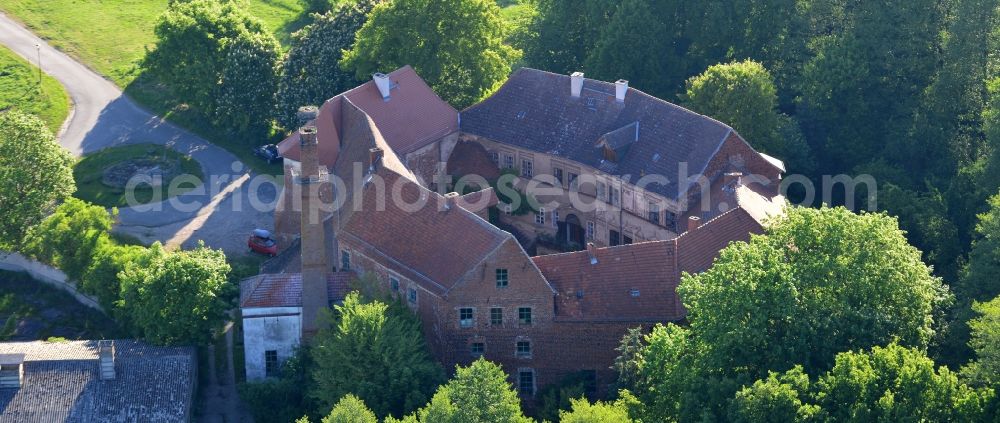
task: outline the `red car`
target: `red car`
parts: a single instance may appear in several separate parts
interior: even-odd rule
[[[247,242],[250,251],[266,255],[273,257],[277,255],[277,245],[275,240],[271,238],[271,234],[267,230],[261,229],[255,229],[250,235]]]

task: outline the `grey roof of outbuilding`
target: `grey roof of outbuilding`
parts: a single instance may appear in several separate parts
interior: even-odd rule
[[[570,93],[570,76],[552,73],[529,68],[519,68],[491,97],[461,112],[461,128],[464,132],[521,148],[562,157],[619,176],[629,175],[627,182],[635,183],[642,175],[661,174],[670,182],[652,185],[647,188],[669,198],[677,198],[689,188],[689,182],[678,184],[678,170],[681,163],[687,162],[687,176],[699,175],[733,130],[725,124],[631,88],[627,91],[623,104],[615,100],[615,84],[585,78],[581,96],[575,99]],[[630,144],[627,152],[616,164],[605,161],[597,142],[604,136],[608,136],[608,141],[619,146],[634,137],[635,124],[638,128],[638,138]]]
[[[0,343],[0,353],[25,353],[24,378],[21,388],[0,388],[0,422],[183,422],[190,418],[192,396],[194,391],[196,358],[194,348],[178,347],[157,347],[130,340],[115,340],[116,379],[105,381],[100,379],[98,368],[97,341],[27,342]]]

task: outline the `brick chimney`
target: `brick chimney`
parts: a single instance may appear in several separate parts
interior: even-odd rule
[[[592,265],[597,265],[598,261],[596,253],[597,247],[593,242],[588,242],[586,246],[586,250],[588,254],[590,263]]]
[[[381,73],[375,73],[372,77],[384,101],[390,101],[391,82],[387,74]]]
[[[115,346],[113,341],[105,340],[98,341],[98,358],[100,378],[102,380],[113,380],[116,378],[115,359]]]
[[[571,96],[575,98],[579,98],[581,96],[584,79],[584,72],[575,72],[571,74]]]
[[[628,89],[628,80],[620,79],[615,82],[616,90],[616,100],[619,104],[624,102],[626,93]]]
[[[687,229],[687,233],[693,231],[699,227],[701,223],[700,222],[700,218],[696,216],[690,216],[688,219]]]
[[[297,119],[299,120],[300,126],[306,125],[309,122],[316,119],[319,113],[319,109],[315,106],[303,106],[299,108],[296,114]]]
[[[307,126],[300,129],[301,169],[300,177],[295,181],[299,184],[302,205],[301,216],[301,232],[302,323],[302,339],[306,340],[315,334],[319,327],[318,318],[321,310],[329,307],[326,276],[330,268],[327,262],[326,242],[321,210],[320,188],[324,180],[320,172],[317,132],[315,127]]]

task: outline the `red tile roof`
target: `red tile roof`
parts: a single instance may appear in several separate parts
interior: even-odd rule
[[[533,257],[535,263],[557,292],[557,317],[562,319],[577,320],[665,321],[681,319],[684,314],[675,292],[678,280],[674,257],[675,251],[673,240],[648,242],[608,248],[599,248],[594,251],[596,263],[591,262],[590,252],[586,251]]]
[[[388,74],[392,83],[391,98],[387,101],[383,99],[374,82],[370,81],[330,99],[321,106],[320,115],[314,123],[320,135],[320,162],[329,167],[336,161],[337,152],[333,145],[339,145],[341,133],[340,102],[345,98],[370,116],[390,147],[399,154],[404,154],[420,148],[433,141],[458,130],[458,112],[440,97],[407,65]],[[298,161],[299,157],[297,132],[279,143],[279,150],[283,156]]]
[[[510,234],[501,230],[469,211],[457,206],[443,211],[444,198],[437,193],[428,190],[388,169],[380,168],[377,174],[384,182],[384,190],[376,183],[369,183],[362,192],[361,205],[350,216],[340,232],[343,238],[362,249],[363,253],[418,283],[430,292],[443,295],[460,281],[463,276],[497,249],[503,242],[513,238]],[[394,201],[396,194],[403,201]],[[406,207],[423,202],[420,206]]]
[[[457,199],[457,204],[464,209],[474,213],[480,212],[490,207],[498,205],[499,200],[492,186],[485,189],[470,193],[462,196]]]
[[[756,217],[742,207],[737,207],[711,219],[695,230],[686,232],[671,240],[646,242],[621,246],[594,249],[595,264],[591,262],[591,252],[585,251],[532,257],[534,262],[557,291],[557,318],[564,320],[585,321],[666,321],[682,319],[686,313],[676,292],[682,272],[697,273],[708,269],[722,250],[732,242],[749,240],[751,233],[762,233],[763,227]]]
[[[284,274],[263,274],[249,278],[241,282],[241,308],[288,307],[302,307],[302,282],[300,273],[286,273]],[[327,274],[328,298],[332,301],[339,301],[343,299],[349,290],[351,284],[356,276],[350,272],[336,272]]]

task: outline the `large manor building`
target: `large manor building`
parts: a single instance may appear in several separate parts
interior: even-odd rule
[[[596,390],[604,390],[615,377],[611,367],[619,341],[629,328],[683,320],[686,312],[675,291],[682,274],[705,271],[723,247],[762,231],[767,218],[781,213],[784,202],[778,191],[783,162],[754,150],[739,134],[727,125],[638,91],[622,80],[612,83],[524,68],[517,70],[495,94],[460,113],[439,98],[411,67],[404,67],[302,111],[303,128],[278,145],[285,159],[286,183],[275,216],[275,232],[286,248],[273,267],[241,284],[241,294],[248,380],[269,377],[317,328],[318,311],[343,299],[352,280],[367,274],[419,315],[432,354],[449,370],[482,356],[503,366],[525,398],[569,375],[584,375]],[[456,186],[459,179],[480,180],[473,188]],[[536,197],[536,204],[512,205],[520,197]]]

